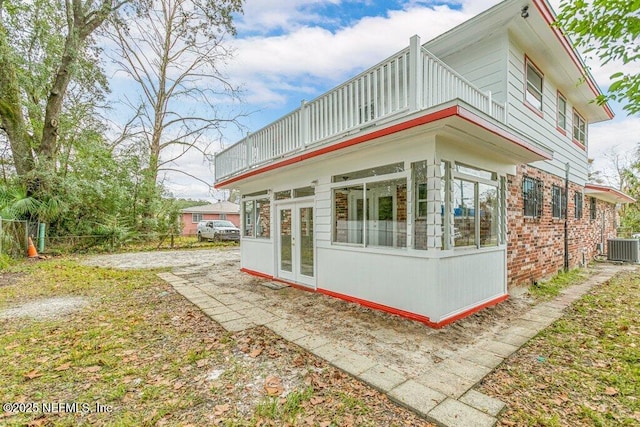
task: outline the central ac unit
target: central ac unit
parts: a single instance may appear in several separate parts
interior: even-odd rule
[[[608,239],[607,244],[608,244],[607,248],[608,260],[615,261],[619,261],[635,263],[640,263],[640,239]]]

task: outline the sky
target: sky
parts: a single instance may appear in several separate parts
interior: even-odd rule
[[[217,141],[211,146],[214,152],[241,139],[246,130],[255,131],[297,108],[303,100],[310,100],[407,46],[412,35],[419,35],[423,43],[465,21],[496,4],[500,0],[410,0],[406,1],[344,0],[246,0],[243,14],[235,17],[237,37],[228,43],[234,50],[234,57],[222,71],[236,84],[242,87],[243,109],[250,114],[241,120],[244,130],[229,128],[221,141]],[[632,152],[640,140],[640,117],[628,117],[620,105],[612,102],[611,106],[616,116],[613,120],[593,125],[589,127],[589,156],[595,159],[594,166],[596,170],[610,169],[610,162],[605,154],[612,151],[625,155]],[[200,200],[214,200],[224,198],[224,193],[212,191],[205,184],[178,174],[172,173],[164,177],[164,183],[174,196]],[[206,181],[213,181],[213,168],[201,154],[195,152],[180,159],[179,167]],[[587,62],[596,81],[604,92],[609,87],[609,76],[621,68],[621,64],[610,64],[604,68],[593,62]],[[558,12],[560,0],[550,0],[552,7]]]

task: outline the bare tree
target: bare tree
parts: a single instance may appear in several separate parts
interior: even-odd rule
[[[621,153],[619,147],[616,145],[609,148],[603,155],[607,162],[609,167],[607,169],[606,177],[610,185],[622,191],[627,185],[628,178],[625,173],[630,167],[632,163],[632,157],[627,152]]]
[[[138,86],[137,97],[127,96],[124,101],[132,110],[142,131],[140,140],[145,146],[148,158],[146,174],[148,189],[155,187],[160,172],[174,170],[175,162],[191,150],[197,150],[207,158],[208,147],[214,140],[218,139],[226,126],[236,122],[237,117],[224,117],[219,105],[236,101],[239,92],[222,73],[221,68],[230,57],[231,52],[225,45],[226,37],[236,34],[232,21],[232,14],[242,12],[242,0],[152,0],[148,9],[142,16],[120,17],[111,36],[117,47],[111,58]],[[184,170],[177,170],[195,179],[206,182]]]

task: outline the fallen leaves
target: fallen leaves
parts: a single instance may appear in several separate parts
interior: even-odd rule
[[[508,410],[503,413],[499,421],[499,425],[637,425],[636,414],[640,413],[640,403],[634,395],[639,379],[633,363],[640,357],[638,334],[634,333],[640,312],[640,272],[620,274],[604,285],[596,287],[566,310],[565,315],[531,341],[483,380],[480,390],[508,403]],[[537,359],[540,354],[549,355],[544,364]]]
[[[269,376],[265,379],[264,388],[268,395],[275,396],[280,395],[284,390],[281,379],[277,377],[273,376]]]
[[[34,369],[24,374],[24,377],[30,380],[33,379],[40,377],[43,375],[41,372],[36,369]]]

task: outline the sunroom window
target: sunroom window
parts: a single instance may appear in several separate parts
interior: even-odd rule
[[[243,202],[243,236],[247,237],[264,238],[270,238],[270,198],[260,198],[253,200],[248,200]]]
[[[361,171],[342,175],[347,177],[356,175],[361,183],[349,184],[350,179],[345,179],[345,186],[333,188],[333,242],[363,246],[396,247],[406,247],[407,197],[407,178],[400,177],[383,180],[372,178],[376,176]],[[368,177],[363,179],[363,175]]]
[[[451,185],[453,210],[454,240],[454,247],[476,247],[497,246],[500,240],[498,235],[500,216],[498,199],[499,195],[499,182],[496,173],[463,165],[457,165],[451,177]]]

